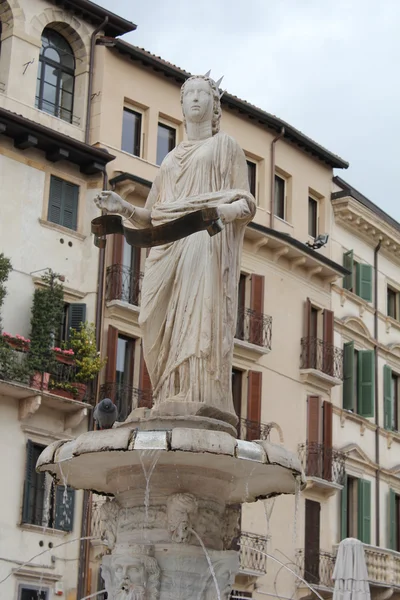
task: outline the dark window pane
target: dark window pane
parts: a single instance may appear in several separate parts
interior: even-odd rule
[[[167,154],[175,147],[176,141],[176,131],[175,129],[162,124],[158,124],[157,152],[157,165],[161,165],[162,162]]]
[[[43,52],[42,56],[55,62],[59,63],[61,62],[59,53],[56,49],[51,47],[47,47]]]
[[[125,151],[136,156],[140,156],[140,147],[141,125],[141,114],[124,108],[123,115],[122,142],[121,147]]]
[[[55,86],[57,86],[58,78],[60,72],[59,69],[58,69],[51,65],[45,65],[44,68],[44,81]]]
[[[134,340],[122,336],[118,336],[117,347],[116,372],[117,393],[116,396],[115,401],[118,411],[118,420],[121,421],[126,419],[132,409],[132,396],[133,390],[132,386],[133,374],[134,346]]]
[[[282,219],[285,219],[285,180],[277,175],[275,175],[275,215]]]
[[[398,390],[399,382],[399,378],[397,374],[392,374],[392,399],[393,404],[392,421],[392,429],[399,432],[399,408],[398,403],[399,397]]]
[[[308,234],[316,239],[317,236],[317,209],[318,205],[316,200],[310,197],[308,199]]]
[[[251,194],[255,197],[256,195],[256,164],[250,161],[245,161],[247,162],[248,174],[249,186]]]
[[[387,290],[387,315],[395,319],[397,318],[397,295],[396,291],[388,287]]]
[[[47,83],[44,83],[43,88],[43,102],[46,103],[47,107],[51,106],[55,107],[56,103],[57,88],[54,86]]]
[[[20,589],[20,593],[19,598],[21,600],[48,600],[49,596],[48,595],[48,590],[45,590],[37,588],[25,587]]]

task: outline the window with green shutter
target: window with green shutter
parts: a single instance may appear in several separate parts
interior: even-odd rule
[[[355,410],[354,383],[354,342],[352,341],[344,344],[343,353],[343,359],[344,363],[343,368],[344,375],[343,384],[343,408],[349,410]]]
[[[79,191],[79,186],[78,186],[55,176],[51,176],[48,209],[48,221],[58,224],[73,230],[77,230],[78,203]]]
[[[393,424],[393,387],[392,370],[390,366],[384,364],[384,428],[388,430],[392,430]]]
[[[345,275],[343,279],[343,288],[353,292],[353,275],[354,255],[353,250],[349,251],[344,253],[343,256],[343,265],[346,269],[350,271],[350,275]]]
[[[371,482],[363,479],[358,479],[358,538],[362,543],[371,544]]]
[[[74,517],[75,491],[71,488],[69,486],[57,485],[55,489],[55,507],[54,528],[60,530],[68,532],[73,531]]]
[[[356,266],[356,294],[360,297],[368,302],[372,302],[372,281],[373,277],[372,270],[372,266],[366,264],[358,263]]]
[[[373,350],[363,350],[358,352],[357,386],[357,413],[362,416],[367,417],[374,417],[374,354]]]

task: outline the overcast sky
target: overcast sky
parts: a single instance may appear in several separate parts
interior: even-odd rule
[[[215,79],[224,74],[224,85],[228,91],[283,119],[350,163],[349,170],[337,170],[338,174],[400,222],[399,162],[400,124],[400,0],[96,0],[98,4],[136,23],[138,28],[123,39],[157,55],[192,73],[204,73],[211,68]]]

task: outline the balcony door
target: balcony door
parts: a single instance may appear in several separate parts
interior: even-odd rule
[[[319,583],[320,541],[320,503],[306,499],[305,504],[305,535],[304,558],[304,577],[307,582],[316,584]]]
[[[139,295],[140,291],[139,287],[140,281],[140,248],[135,247],[128,244],[125,238],[123,238],[122,262],[124,277],[124,290],[123,292],[125,301],[137,306],[139,303]]]
[[[115,402],[117,406],[119,415],[118,420],[123,422],[132,410],[132,399],[133,391],[132,387],[133,377],[134,351],[134,340],[125,336],[118,335],[116,361],[116,395]]]

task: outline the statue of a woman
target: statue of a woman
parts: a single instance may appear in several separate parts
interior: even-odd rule
[[[246,159],[242,150],[234,139],[219,131],[221,114],[220,98],[217,86],[211,78],[204,76],[193,76],[185,82],[181,90],[181,103],[188,140],[181,143],[166,156],[150,191],[145,208],[134,207],[112,192],[102,192],[95,200],[98,207],[125,217],[137,227],[157,226],[177,219],[188,213],[209,207],[217,207],[224,229],[212,237],[204,230],[174,242],[152,248],[147,258],[142,288],[139,324],[142,330],[144,355],[153,388],[154,404],[153,413],[163,415],[199,415],[219,418],[236,425],[237,419],[233,406],[231,387],[232,356],[237,315],[238,282],[240,274],[241,253],[245,227],[255,214],[255,201],[249,190]]]

